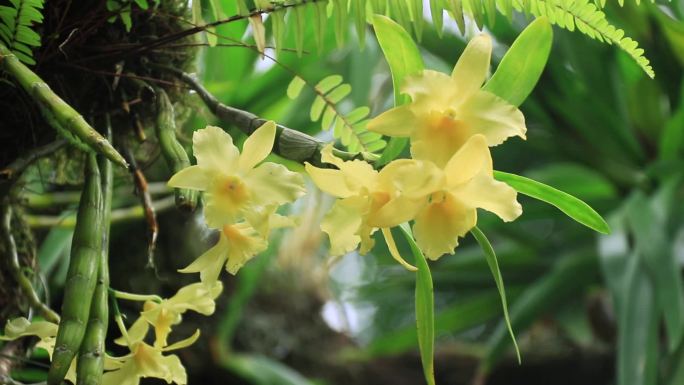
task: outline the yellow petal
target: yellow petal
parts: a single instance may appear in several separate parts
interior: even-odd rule
[[[406,137],[410,135],[417,125],[417,120],[415,115],[412,111],[410,105],[405,105],[388,110],[381,114],[370,120],[367,124],[367,130],[394,137]]]
[[[254,131],[246,140],[243,146],[243,149],[239,159],[239,168],[244,173],[253,168],[260,162],[264,160],[271,152],[274,142],[276,131],[276,124],[272,121],[268,121]]]
[[[224,237],[220,237],[218,243],[199,257],[187,267],[178,271],[182,273],[194,273],[199,272],[201,281],[204,282],[213,282],[217,281],[224,263],[227,257],[228,249],[228,243]]]
[[[525,140],[526,129],[524,116],[520,110],[506,101],[489,92],[483,91],[478,91],[463,103],[460,110],[460,117],[468,127],[472,134],[481,134],[486,137],[489,146],[495,146],[502,143],[508,138],[514,136],[518,136]]]
[[[381,228],[382,232],[389,250],[392,257],[409,271],[417,271],[417,268],[404,260],[401,256],[397,248],[390,229],[388,228]]]
[[[412,100],[411,107],[415,113],[420,114],[434,110],[442,111],[445,106],[449,106],[454,98],[458,96],[458,90],[453,86],[454,82],[451,77],[443,73],[430,70],[424,70],[420,75],[407,78],[405,84],[402,88],[402,92],[411,96]]]
[[[276,204],[278,205],[294,201],[305,193],[304,179],[301,174],[289,171],[285,166],[278,164],[267,162],[262,164],[248,172],[244,177],[246,185],[249,186],[252,202],[257,205],[267,205]]]
[[[180,341],[174,343],[161,349],[161,351],[165,352],[170,351],[181,349],[189,346],[196,342],[200,335],[200,331],[198,328],[193,334],[193,335],[187,338]]]
[[[345,181],[349,190],[356,192],[360,191],[362,188],[371,189],[375,184],[378,173],[368,162],[360,160],[344,161],[333,154],[333,149],[332,145],[326,145],[321,151],[321,159],[323,162],[332,164],[338,167],[345,177]]]
[[[325,216],[321,224],[321,229],[329,235],[330,241],[330,255],[334,256],[342,255],[356,249],[362,238],[357,234],[361,225],[363,212],[366,211],[368,205],[367,200],[360,197],[351,197],[336,201],[332,208]]]
[[[119,368],[111,371],[105,372],[102,379],[102,385],[138,385],[139,383],[140,375],[137,370],[133,360],[129,359]]]
[[[36,336],[42,339],[56,336],[58,327],[58,325],[54,323],[45,321],[38,321],[32,322],[22,316],[11,320],[8,320],[5,327],[4,336],[0,336],[0,340],[4,340],[6,341],[15,339],[26,336]]]
[[[127,331],[128,336],[128,340],[123,336],[120,337],[114,340],[115,344],[122,346],[129,346],[129,341],[131,345],[138,342],[142,341],[146,336],[150,326],[146,319],[140,316]]]
[[[229,273],[235,275],[244,264],[258,254],[267,249],[268,243],[263,237],[259,235],[257,231],[248,224],[243,222],[233,225],[223,226],[222,235],[229,246],[227,256],[226,269]]]
[[[446,182],[448,186],[453,187],[458,186],[470,180],[481,172],[492,172],[492,164],[491,155],[485,137],[481,135],[475,135],[468,140],[461,148],[458,152],[454,154],[444,168],[444,172],[446,175]]]
[[[427,195],[423,198],[410,198],[405,196],[401,196],[394,198],[389,201],[378,210],[369,214],[367,221],[368,226],[381,228],[398,226],[400,224],[414,219],[417,214],[424,205],[427,204]]]
[[[210,174],[199,166],[195,165],[184,168],[172,176],[167,183],[169,187],[183,188],[187,188],[195,190],[203,191],[207,190],[212,183],[212,178]]]
[[[492,41],[489,35],[485,34],[481,34],[470,40],[470,41],[453,69],[452,76],[456,83],[461,97],[465,99],[480,89],[487,76],[489,68],[492,49]]]
[[[477,213],[475,208],[466,206],[449,193],[436,193],[431,203],[420,212],[416,218],[413,230],[417,244],[428,258],[434,260],[447,253],[451,254],[458,243],[458,237],[462,237],[477,223]]]
[[[343,172],[339,170],[319,168],[306,163],[305,168],[308,174],[319,189],[331,195],[341,198],[345,198],[355,194],[355,192],[350,189],[346,182],[346,178]]]
[[[189,309],[204,315],[210,315],[214,313],[215,309],[215,300],[220,294],[223,288],[221,281],[213,282],[200,282],[191,284],[183,287],[171,298],[167,302],[166,306],[176,312],[182,313]]]
[[[358,234],[360,237],[360,241],[359,254],[364,255],[368,253],[373,248],[375,244],[375,240],[373,239],[372,235],[378,229],[363,223],[362,223],[358,230]]]
[[[502,182],[494,180],[491,172],[482,172],[461,187],[451,190],[452,193],[470,206],[484,209],[497,215],[503,220],[507,222],[512,221],[522,214],[522,207],[517,201],[517,192],[513,188]]]
[[[422,198],[442,188],[445,181],[443,172],[431,162],[427,161],[420,161],[412,159],[399,159],[391,162],[384,167],[379,173],[378,177],[379,185],[386,191],[399,191],[402,196],[413,198]]]
[[[233,143],[231,136],[218,127],[212,126],[207,126],[207,128],[196,131],[193,136],[193,151],[199,166],[206,170],[229,173],[231,173],[236,169],[239,156],[238,150]]]
[[[411,137],[411,153],[414,159],[433,161],[439,167],[443,167],[451,157],[472,135],[470,129],[465,121],[459,117],[448,112],[438,111],[433,111],[423,116],[419,126],[414,132]]]

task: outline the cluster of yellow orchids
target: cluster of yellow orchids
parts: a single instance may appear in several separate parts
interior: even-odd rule
[[[516,191],[505,183],[494,180],[490,146],[495,146],[514,136],[525,138],[526,128],[523,114],[513,105],[491,93],[481,89],[488,72],[492,48],[491,37],[483,34],[471,40],[450,75],[428,70],[407,80],[401,91],[411,97],[411,103],[393,108],[368,122],[368,129],[389,136],[410,138],[411,159],[394,160],[379,171],[363,160],[343,161],[332,154],[330,146],[323,151],[322,160],[336,166],[336,170],[319,168],[306,164],[306,170],[318,187],[339,198],[322,223],[322,228],[330,237],[332,254],[341,254],[353,250],[360,244],[361,254],[373,248],[372,232],[382,230],[392,256],[409,269],[415,269],[400,257],[389,228],[414,220],[413,233],[417,244],[427,257],[433,260],[453,252],[460,238],[476,225],[478,207],[490,211],[506,221],[512,221],[522,213]]]
[[[365,254],[375,245],[371,234],[380,229],[393,257],[408,269],[416,269],[400,256],[389,229],[413,220],[413,233],[417,244],[429,259],[452,253],[459,239],[476,225],[478,207],[494,213],[505,221],[512,221],[523,212],[512,187],[494,179],[489,147],[499,145],[511,136],[525,137],[526,128],[523,114],[514,106],[482,88],[488,72],[492,47],[491,38],[480,34],[470,42],[450,75],[427,70],[407,80],[401,91],[411,97],[411,102],[383,113],[369,122],[368,129],[389,136],[410,138],[411,159],[394,160],[378,171],[370,163],[360,160],[344,161],[334,155],[331,144],[322,149],[321,160],[335,167],[321,168],[306,163],[306,172],[320,189],[338,198],[323,220],[321,228],[330,237],[330,254],[334,256],[351,252],[360,246],[360,253]],[[223,269],[234,275],[248,260],[267,249],[271,229],[296,225],[293,219],[276,213],[279,206],[294,201],[306,192],[304,177],[279,164],[264,161],[272,150],[276,134],[276,124],[268,121],[249,136],[240,153],[229,134],[217,127],[209,126],[193,134],[193,151],[198,163],[174,174],[167,184],[172,187],[193,189],[204,192],[204,217],[207,227],[219,231],[218,243],[179,272],[200,274],[200,281],[182,288],[170,299],[145,297],[140,317],[128,328],[117,318],[122,334],[115,342],[131,349],[124,357],[106,357],[103,385],[137,385],[141,377],[154,377],[182,385],[187,382],[185,369],[176,355],[166,353],[192,344],[199,337],[199,330],[189,338],[170,344],[167,338],[186,310],[208,315],[214,312],[215,300],[223,289],[219,277]],[[58,325],[42,321],[32,322],[20,317],[6,325],[4,340],[33,334],[42,339],[38,346],[52,352]],[[154,329],[154,344],[147,344],[144,340],[150,328]],[[74,378],[72,369],[67,379]]]

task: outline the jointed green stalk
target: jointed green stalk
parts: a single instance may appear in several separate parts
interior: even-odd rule
[[[37,103],[47,122],[58,131],[66,130],[85,143],[96,152],[102,154],[114,162],[122,166],[127,167],[125,160],[106,139],[91,127],[79,113],[52,91],[46,83],[37,75],[22,63],[18,59],[7,47],[0,43],[0,68],[8,73],[31,97]]]
[[[156,89],[157,120],[155,128],[156,134],[158,138],[160,149],[170,169],[175,173],[191,165],[189,158],[184,148],[178,141],[176,137],[176,126],[175,121],[174,108],[165,91],[160,88]],[[187,211],[193,211],[196,205],[198,196],[196,190],[182,189],[175,189],[176,206]]]
[[[85,170],[85,182],[77,217],[77,221],[72,242],[71,257],[65,287],[62,311],[62,317],[57,334],[55,347],[48,376],[48,385],[59,385],[65,377],[71,363],[82,343],[90,313],[93,296],[95,289],[102,250],[103,236],[103,203],[101,179],[95,154],[89,154],[87,160]]]
[[[109,278],[108,259],[109,237],[110,224],[109,219],[111,208],[113,177],[112,167],[110,161],[100,156],[98,162],[102,179],[101,183],[103,196],[102,218],[103,222],[102,243],[98,271],[98,278],[91,306],[89,319],[84,338],[80,347],[77,365],[77,385],[97,385],[101,384],[104,367],[105,341],[107,332],[109,315],[108,298]]]

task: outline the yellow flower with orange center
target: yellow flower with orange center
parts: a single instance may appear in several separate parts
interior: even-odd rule
[[[301,175],[288,170],[282,165],[269,162],[261,163],[272,150],[276,132],[275,122],[269,121],[254,131],[245,142],[241,154],[233,143],[231,136],[218,127],[210,126],[195,132],[193,136],[193,149],[198,165],[188,167],[173,175],[167,184],[172,187],[193,189],[205,192],[206,201],[205,214],[207,225],[212,228],[220,229],[227,224],[232,224],[244,218],[249,221],[257,216],[251,214],[264,206],[278,205],[293,201],[305,192],[303,179]],[[263,224],[249,222],[253,226],[257,227]]]
[[[182,319],[182,314],[189,310],[208,316],[214,313],[215,307],[215,300],[222,291],[222,283],[218,281],[204,283],[194,283],[181,288],[174,296],[168,299],[164,299],[159,303],[152,301],[146,301],[140,316],[133,324],[128,332],[130,338],[142,340],[147,333],[150,326],[154,327],[155,333],[155,347],[163,347],[167,345],[167,339],[173,325],[178,324]],[[122,337],[114,342],[125,346],[126,342]]]
[[[458,238],[463,236],[477,224],[477,208],[485,209],[497,215],[505,221],[512,221],[522,213],[522,208],[516,199],[518,193],[505,183],[497,181],[493,178],[492,160],[485,136],[478,134],[471,137],[449,160],[441,171],[443,173],[442,184],[427,195],[425,205],[418,211],[413,228],[413,233],[418,245],[428,258],[437,259],[444,254],[450,254],[458,244]]]
[[[486,79],[490,61],[492,46],[491,38],[487,35],[482,34],[471,40],[456,65],[451,76],[436,71],[426,70],[419,75],[407,79],[402,92],[411,96],[412,102],[389,110],[368,122],[368,129],[389,136],[410,137],[412,158],[430,160],[440,167],[444,167],[454,153],[472,136],[476,134],[484,135],[489,146],[496,146],[512,136],[518,136],[524,139],[526,131],[524,116],[516,107],[495,95],[480,88]]]
[[[330,239],[330,253],[334,256],[349,252],[360,246],[361,255],[366,253],[375,245],[371,235],[378,229],[382,230],[394,258],[403,265],[413,271],[414,267],[405,262],[399,255],[391,235],[390,228],[412,219],[423,205],[426,196],[440,184],[438,169],[430,163],[407,159],[393,161],[378,172],[368,163],[360,160],[344,161],[332,154],[332,146],[328,145],[321,151],[322,161],[334,165],[338,169],[325,169],[306,164],[306,170],[316,185],[322,190],[339,198],[325,217],[321,225],[322,230],[328,234]]]
[[[186,371],[177,355],[164,355],[163,353],[183,348],[192,345],[199,337],[199,329],[194,335],[186,339],[165,347],[151,346],[143,341],[141,336],[129,335],[126,343],[131,353],[122,357],[113,357],[105,363],[105,371],[102,381],[102,385],[138,385],[141,378],[152,377],[164,380],[168,383],[175,383],[179,385],[185,385],[187,381]]]
[[[215,246],[208,250],[187,267],[178,271],[185,273],[194,273],[199,272],[201,281],[211,283],[217,280],[224,265],[226,270],[231,274],[235,275],[244,264],[258,254],[264,251],[268,246],[268,237],[271,229],[283,227],[293,226],[294,222],[291,218],[275,214],[276,206],[267,206],[250,212],[246,221],[223,225],[219,233],[219,239]],[[257,224],[256,228],[252,223]]]

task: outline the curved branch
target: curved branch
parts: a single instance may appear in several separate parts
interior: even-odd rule
[[[154,66],[172,73],[196,92],[212,113],[220,120],[233,125],[249,136],[259,127],[268,121],[252,113],[222,104],[217,98],[202,86],[194,76],[177,69],[164,66]],[[318,167],[329,167],[329,165],[321,163],[320,151],[326,144],[309,135],[277,123],[277,129],[273,152],[285,158],[301,163],[307,162]],[[333,154],[344,160],[362,159],[371,162],[377,160],[370,155],[362,153],[351,153],[334,148]]]

